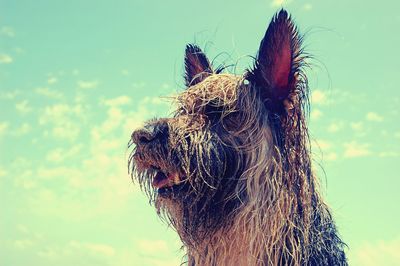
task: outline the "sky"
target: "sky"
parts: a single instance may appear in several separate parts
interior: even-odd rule
[[[307,72],[311,90],[310,133],[313,144],[312,152],[315,170],[319,175],[323,194],[331,208],[341,236],[348,245],[347,255],[351,265],[400,265],[400,214],[398,205],[400,201],[400,119],[400,57],[398,53],[400,20],[399,1],[377,1],[257,0],[228,2],[207,0],[201,1],[102,1],[0,0],[0,266],[94,265],[103,266],[164,266],[179,265],[183,255],[179,238],[173,230],[160,220],[137,185],[131,181],[127,168],[128,144],[131,132],[149,118],[167,116],[174,108],[166,98],[183,90],[183,55],[185,44],[196,42],[216,64],[235,64],[231,71],[238,74],[250,65],[271,17],[279,8],[284,7],[291,13],[301,32],[305,34],[305,50],[313,55],[312,66]]]

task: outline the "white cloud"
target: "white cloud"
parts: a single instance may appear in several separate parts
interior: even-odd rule
[[[323,151],[327,151],[328,150],[332,147],[332,143],[328,141],[320,139],[315,141],[316,146],[319,148]]]
[[[8,37],[12,37],[11,38],[15,36],[15,32],[14,29],[8,26],[3,26],[0,30],[0,35],[4,35]]]
[[[13,58],[9,55],[5,54],[0,54],[0,64],[8,64],[13,62]]]
[[[75,140],[79,134],[81,129],[82,123],[86,116],[86,109],[83,105],[79,104],[72,105],[64,104],[56,104],[45,107],[39,119],[39,124],[52,126],[51,131],[52,135],[57,138],[62,139]]]
[[[111,107],[115,107],[128,104],[131,103],[131,98],[127,96],[123,95],[115,98],[104,100],[102,102],[103,104]]]
[[[56,99],[60,99],[64,96],[63,95],[62,93],[52,89],[46,88],[48,87],[44,87],[42,88],[36,88],[35,91],[37,94],[50,98]]]
[[[28,100],[24,100],[18,103],[16,103],[15,107],[18,112],[22,114],[26,114],[32,111],[32,109],[29,105],[29,104]]]
[[[155,249],[157,252],[162,253],[168,252],[169,248],[168,249],[168,244],[163,240],[148,240],[142,239],[137,242],[137,248],[141,250],[140,251],[146,254],[153,254]]]
[[[0,177],[3,177],[7,175],[7,171],[3,168],[0,166]]]
[[[335,133],[340,131],[343,128],[344,124],[342,121],[338,121],[340,122],[333,122],[328,125],[327,131],[331,133]]]
[[[61,148],[57,148],[48,152],[46,156],[46,160],[56,163],[64,162],[69,159],[72,158],[78,154],[81,150],[83,146],[82,144],[78,144],[73,146],[68,149]]]
[[[26,123],[23,123],[21,126],[16,129],[13,133],[13,135],[17,136],[21,136],[26,134],[30,132],[32,128],[31,128],[30,124]]]
[[[122,71],[121,69],[121,74],[125,76],[131,75],[130,74],[130,73],[127,69],[123,69]]]
[[[271,7],[278,8],[276,7],[281,7],[285,5],[287,5],[293,1],[291,0],[273,0],[271,3]]]
[[[312,9],[312,5],[309,3],[308,3],[304,5],[303,8],[305,11],[310,11]]]
[[[337,156],[338,157],[336,152],[327,152],[329,153],[325,153],[323,157],[325,159],[323,160],[329,161],[333,161],[337,160]]]
[[[310,116],[312,120],[317,120],[322,117],[323,113],[319,109],[315,109],[311,112]]]
[[[0,135],[4,134],[7,130],[9,126],[9,123],[7,122],[0,122]]]
[[[364,126],[363,122],[352,122],[351,124],[350,122],[350,127],[355,131],[360,132],[364,130]]]
[[[381,240],[373,242],[367,242],[363,244],[355,250],[352,254],[349,259],[350,265],[369,266],[383,265],[388,266],[392,266],[399,265],[400,257],[400,237],[390,240],[385,241]]]
[[[55,77],[49,77],[47,81],[47,83],[51,85],[52,84],[54,84],[58,82],[58,79]]]
[[[344,153],[344,157],[350,158],[357,157],[361,157],[366,156],[371,154],[371,152],[369,149],[369,147],[370,145],[366,143],[358,143],[354,141],[348,143],[344,143],[345,150]]]
[[[311,95],[311,100],[312,104],[319,105],[323,105],[327,104],[327,99],[326,95],[323,91],[319,90],[314,90]]]
[[[23,250],[24,249],[31,247],[33,245],[33,241],[29,239],[16,239],[18,240],[14,240],[14,246],[15,248]]]
[[[19,90],[15,90],[13,91],[9,91],[1,93],[0,94],[0,98],[3,99],[12,100],[16,98],[16,96],[20,94],[20,91]]]
[[[78,81],[77,84],[79,88],[84,89],[92,89],[97,87],[98,85],[98,81],[94,80],[92,81]]]
[[[374,112],[369,112],[366,114],[366,118],[368,121],[379,122],[383,121],[383,117]]]
[[[396,151],[382,151],[384,152],[380,152],[378,155],[378,156],[383,158],[390,157],[399,157],[400,155],[400,153]]]
[[[138,89],[142,88],[146,86],[146,83],[144,82],[134,82],[133,84],[132,82],[132,87],[136,89]]]
[[[99,255],[107,257],[111,257],[115,255],[115,250],[112,246],[104,244],[98,243],[92,243],[75,241],[71,241],[67,247],[87,254],[88,253],[94,256],[99,256]]]

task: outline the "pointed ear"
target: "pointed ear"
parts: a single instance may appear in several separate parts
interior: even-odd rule
[[[269,25],[265,35],[261,42],[257,57],[254,66],[247,74],[247,78],[257,89],[261,90],[260,94],[268,110],[278,113],[283,113],[285,110],[285,100],[289,98],[295,91],[302,77],[301,68],[304,63],[304,58],[301,47],[302,39],[297,30],[288,13],[283,9],[274,16]]]
[[[196,84],[200,82],[213,73],[212,67],[209,61],[206,56],[199,47],[193,44],[189,44],[186,46],[185,57],[185,78],[186,86],[191,86]]]

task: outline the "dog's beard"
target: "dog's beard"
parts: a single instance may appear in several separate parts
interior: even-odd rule
[[[201,132],[181,138],[178,146],[159,148],[167,154],[158,154],[148,150],[141,156],[133,155],[133,168],[138,181],[142,188],[150,196],[150,201],[154,203],[161,217],[170,223],[178,232],[188,245],[196,245],[203,241],[212,230],[216,230],[223,225],[227,218],[240,203],[237,193],[236,186],[240,172],[239,162],[243,161],[229,145],[223,144],[216,134],[208,131],[205,133]],[[204,141],[198,141],[199,137]],[[171,143],[175,139],[167,141]]]

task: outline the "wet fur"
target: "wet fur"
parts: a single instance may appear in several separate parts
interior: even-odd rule
[[[290,61],[289,78],[280,91],[282,80],[278,75],[287,73],[258,59],[253,68],[241,76],[217,73],[212,68],[204,54],[196,46],[188,45],[186,52],[186,83],[189,88],[176,98],[177,110],[172,118],[148,121],[144,130],[133,132],[131,144],[136,144],[132,152],[129,164],[133,176],[155,204],[159,213],[176,229],[184,244],[189,265],[347,265],[343,249],[345,245],[338,236],[329,210],[318,192],[318,182],[311,169],[310,146],[306,121],[308,86],[303,70],[305,57],[300,47],[302,41],[288,15],[281,12],[274,17],[277,27],[268,28],[264,41],[281,35],[291,38],[275,45],[290,44]],[[183,178],[181,185],[172,188],[169,197],[160,197],[150,184],[155,171],[148,167],[155,166],[172,171],[178,171]],[[257,58],[269,57],[268,62],[274,62],[275,47],[264,48],[262,44]],[[143,134],[151,134],[152,141],[143,145],[138,145]]]

